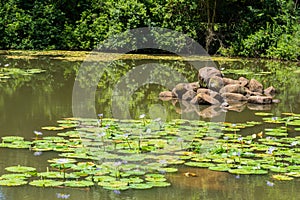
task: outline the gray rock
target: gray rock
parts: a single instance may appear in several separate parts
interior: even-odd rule
[[[219,70],[214,67],[204,67],[200,69],[199,70],[198,75],[198,79],[201,87],[207,87],[208,84],[211,77],[218,76],[216,77],[221,77],[223,76],[220,70]]]
[[[220,102],[216,99],[214,98],[210,95],[204,93],[200,93],[196,95],[191,101],[192,104],[212,104],[210,105],[220,104]]]
[[[192,90],[188,90],[187,92],[182,95],[182,100],[189,101],[193,99],[197,94],[196,92]]]
[[[237,93],[224,93],[221,95],[224,99],[224,100],[228,102],[229,104],[233,102],[242,101],[247,101],[247,99],[244,95]]]
[[[261,83],[254,79],[251,79],[248,84],[248,87],[251,92],[256,92],[263,93],[263,85]]]
[[[220,90],[220,92],[221,94],[226,93],[237,93],[245,95],[247,94],[246,88],[242,86],[239,84],[231,84],[227,85]]]

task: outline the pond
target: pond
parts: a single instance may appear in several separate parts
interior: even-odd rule
[[[193,64],[205,65],[208,61],[193,59],[188,62],[175,58],[165,59],[157,58],[141,57],[137,59],[127,58],[116,62],[105,70],[97,83],[98,87],[93,100],[94,106],[86,115],[90,118],[90,113],[102,113],[105,118],[119,117],[123,119],[138,119],[143,113],[147,119],[155,119],[159,117],[166,122],[178,119],[202,120],[207,122],[214,121],[219,121],[235,123],[245,123],[249,121],[263,122],[263,117],[255,114],[259,112],[272,112],[272,116],[281,117],[283,113],[300,113],[300,98],[299,91],[300,79],[299,63],[293,63],[259,60],[229,60],[216,59],[215,66],[222,70],[227,77],[237,78],[241,76],[248,78],[254,78],[263,83],[265,87],[272,85],[279,91],[276,97],[281,103],[263,106],[239,105],[234,109],[218,113],[211,118],[204,118],[197,114],[202,111],[211,107],[203,106],[191,109],[180,102],[168,101],[163,101],[158,98],[159,92],[168,88],[164,85],[157,84],[155,80],[163,81],[165,77],[160,77],[161,67],[152,72],[156,77],[150,80],[141,75],[143,83],[131,82],[132,76],[128,75],[128,71],[142,66],[141,71],[145,71],[154,63],[172,70],[187,76],[187,80],[191,82],[196,81],[197,77]],[[42,131],[44,136],[54,136],[58,131],[42,130],[41,127],[52,126],[57,126],[57,120],[73,116],[72,103],[74,82],[79,69],[82,65],[81,61],[65,59],[60,56],[12,57],[3,53],[0,58],[1,68],[39,69],[46,70],[28,75],[15,72],[0,76],[0,137],[7,136],[21,136],[28,140],[34,140],[34,131]],[[138,190],[132,189],[121,191],[106,190],[99,186],[81,189],[65,187],[57,187],[43,188],[27,185],[15,187],[0,186],[0,200],[16,200],[49,199],[64,198],[63,194],[71,195],[67,199],[87,199],[91,200],[108,199],[210,199],[218,200],[229,199],[296,199],[300,196],[299,177],[289,181],[279,181],[271,179],[269,175],[239,175],[209,170],[205,168],[195,168],[180,164],[176,173],[167,173],[166,177],[171,186],[167,187],[156,187],[146,190]],[[0,148],[0,175],[7,173],[4,168],[16,165],[32,166],[41,171],[46,169],[50,164],[46,161],[58,157],[58,153],[51,151],[46,151],[38,155],[27,149],[18,149]],[[242,130],[241,134],[246,135],[260,132],[271,125],[263,124]],[[122,84],[130,85],[136,90],[122,91]],[[81,84],[91,84],[95,80],[89,80],[88,76],[81,80]],[[123,98],[113,99],[111,94],[117,94]],[[197,174],[197,177],[189,177],[183,174],[187,173],[192,174]],[[292,136],[299,136],[299,132],[292,131]],[[175,78],[169,83],[174,84],[178,82]],[[128,94],[131,97],[127,103]],[[139,75],[133,77],[138,79]]]

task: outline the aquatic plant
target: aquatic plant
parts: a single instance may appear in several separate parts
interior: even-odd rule
[[[82,119],[68,118],[58,121],[59,124],[75,124],[80,126],[59,133],[55,136],[49,136],[24,142],[24,138],[15,136],[3,136],[1,146],[3,148],[13,148],[17,144],[28,142],[30,149],[36,152],[51,151],[59,151],[59,158],[49,159],[50,168],[43,172],[36,172],[35,168],[30,169],[19,166],[15,166],[6,169],[14,173],[26,173],[31,176],[17,176],[20,183],[40,187],[92,187],[96,184],[108,190],[119,191],[130,189],[148,189],[154,187],[165,187],[170,186],[166,174],[178,172],[177,166],[183,165],[200,168],[207,168],[211,170],[234,174],[238,177],[243,174],[265,175],[272,171],[271,178],[277,180],[289,180],[300,177],[299,136],[289,136],[295,129],[280,126],[288,121],[287,126],[297,126],[298,116],[293,118],[279,117],[275,120],[280,121],[270,128],[264,128],[264,132],[243,134],[240,130],[262,124],[259,122],[235,123],[226,123],[180,120],[172,120],[164,123],[164,127],[157,126],[158,120],[148,120],[147,125],[143,116],[137,120],[122,120],[101,118],[102,127],[97,123],[99,119]],[[264,118],[268,114],[260,114],[266,124],[272,119]],[[9,178],[3,178],[2,185],[6,183]],[[267,182],[268,186],[272,186],[272,182]],[[99,148],[102,144],[106,148]],[[9,184],[14,185],[12,180]]]

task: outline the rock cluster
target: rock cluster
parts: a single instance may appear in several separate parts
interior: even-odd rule
[[[192,104],[206,104],[215,105],[220,104],[225,107],[231,104],[239,102],[245,102],[257,104],[270,104],[278,101],[273,99],[275,92],[275,88],[271,86],[265,89],[261,83],[254,79],[249,80],[241,76],[238,80],[223,77],[223,74],[217,69],[213,67],[204,67],[199,70],[198,77],[198,81],[191,83],[180,83],[175,86],[172,91],[163,91],[158,95],[162,98],[175,98],[183,100],[188,101]]]

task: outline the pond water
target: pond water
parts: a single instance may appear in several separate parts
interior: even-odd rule
[[[91,200],[108,199],[130,199],[134,200],[143,199],[203,199],[207,200],[240,199],[268,199],[279,200],[286,199],[290,200],[299,199],[300,193],[299,178],[292,181],[273,181],[275,186],[270,186],[265,183],[270,180],[270,176],[264,175],[245,175],[237,176],[227,173],[187,167],[179,167],[179,172],[167,175],[168,179],[172,186],[164,188],[155,188],[148,190],[131,190],[123,191],[119,194],[99,187],[93,187],[89,189],[54,188],[38,188],[30,186],[10,187],[0,186],[0,200],[30,200],[37,199],[52,200],[57,198],[56,193],[70,194],[69,199],[87,199]],[[26,76],[11,75],[13,78],[0,82],[0,137],[10,135],[22,136],[29,140],[34,137],[33,131],[40,131],[42,126],[55,126],[57,120],[72,116],[72,95],[75,77],[82,63],[49,57],[37,57],[33,59],[9,58],[5,55],[1,55],[0,59],[1,67],[16,67],[24,69],[34,68],[45,69],[43,73]],[[261,121],[261,117],[255,115],[255,112],[259,112],[263,109],[279,117],[282,112],[289,112],[300,113],[299,89],[300,77],[299,64],[259,60],[241,60],[237,61],[215,61],[216,66],[224,71],[228,77],[236,78],[243,76],[250,78],[255,78],[267,86],[273,85],[279,92],[276,96],[281,103],[264,106],[258,106],[238,105],[236,109],[220,113],[216,120],[232,122]],[[118,62],[106,72],[100,80],[95,99],[95,107],[96,113],[103,113],[105,117],[115,117],[112,107],[122,108],[125,103],[120,99],[114,103],[110,95],[114,93],[116,83],[129,69],[150,63],[157,63],[171,68],[189,76],[188,80],[191,82],[196,80],[195,70],[190,66],[194,62],[203,62],[201,61],[192,61],[188,63],[174,60],[154,60],[150,59],[138,60],[132,60],[126,59]],[[141,86],[133,93],[127,108],[131,118],[137,119],[144,112],[148,118],[162,117],[167,120],[185,117],[209,121],[214,119],[199,117],[195,108],[191,109],[179,102],[165,101],[158,99],[158,93],[167,87],[149,83]],[[35,156],[28,150],[21,150],[0,148],[0,174],[6,173],[3,168],[17,164],[35,167],[43,171],[48,165],[47,160],[58,156],[53,152],[46,152],[39,156]],[[192,178],[183,176],[183,172],[193,172],[200,176]],[[258,132],[261,126],[254,129],[246,130],[245,134],[253,132]],[[210,108],[206,106],[197,108],[199,112]],[[55,135],[49,131],[43,131],[43,135]],[[85,83],[89,83],[89,80],[81,80]]]

